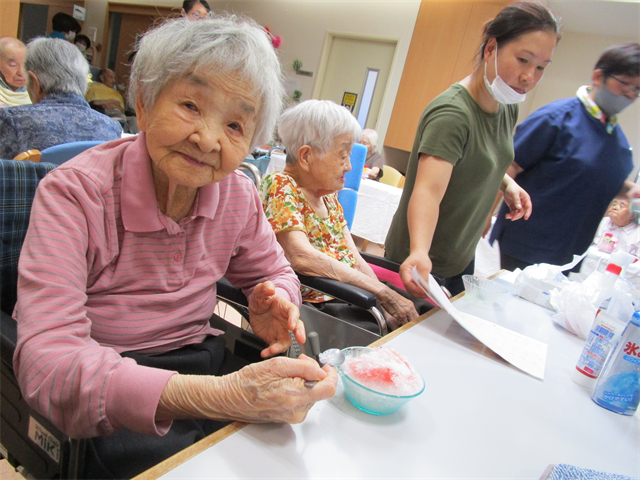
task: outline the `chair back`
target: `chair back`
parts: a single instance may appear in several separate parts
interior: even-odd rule
[[[57,166],[50,163],[44,163],[22,162],[10,160],[0,160],[0,238],[2,247],[0,251],[0,306],[2,311],[11,315],[17,296],[17,268],[19,256],[29,223],[31,208],[36,189],[41,179]]]
[[[350,160],[352,169],[345,175],[345,183],[344,188],[349,188],[358,192],[360,185],[367,152],[367,148],[363,145],[355,143],[352,149]]]
[[[345,219],[347,223],[347,227],[351,230],[351,228],[355,214],[356,206],[357,206],[358,192],[351,189],[345,188],[338,192],[338,201],[342,207]]]
[[[367,148],[363,145],[355,143],[352,150],[350,158],[351,164],[351,170],[345,174],[345,184],[343,189],[338,194],[338,199],[343,209],[348,228],[350,229],[354,219],[357,202],[357,193],[361,183],[364,166],[366,158]]]
[[[392,186],[400,188],[404,187],[404,180],[405,178],[399,171],[392,167],[387,165],[383,165],[383,176],[379,179],[380,183],[383,183]]]
[[[104,141],[80,141],[78,142],[71,142],[53,146],[47,148],[41,151],[42,155],[41,161],[55,164],[56,165],[60,165],[88,149],[104,143]]]

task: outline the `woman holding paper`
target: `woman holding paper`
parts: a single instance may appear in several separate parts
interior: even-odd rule
[[[557,20],[544,5],[531,2],[517,2],[506,7],[492,20],[485,25],[482,45],[478,54],[479,61],[471,75],[453,85],[429,104],[423,113],[409,161],[403,195],[386,240],[386,257],[402,263],[400,274],[409,292],[414,295],[424,296],[422,289],[412,280],[411,273],[414,266],[425,279],[431,273],[444,279],[443,283],[454,295],[463,290],[461,275],[473,272],[475,249],[498,191],[502,191],[510,211],[506,216],[512,220],[530,217],[532,206],[529,196],[506,172],[514,158],[513,133],[518,117],[518,104],[539,81],[550,62],[559,37]]]

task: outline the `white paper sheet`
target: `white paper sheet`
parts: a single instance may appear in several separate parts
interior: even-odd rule
[[[412,274],[414,281],[423,288],[429,297],[444,310],[466,330],[477,339],[501,357],[519,369],[539,379],[544,379],[547,349],[548,345],[478,317],[459,311],[449,300],[433,277],[429,274],[429,283],[426,282],[414,267]]]

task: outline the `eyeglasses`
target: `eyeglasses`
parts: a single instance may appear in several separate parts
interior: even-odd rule
[[[200,14],[196,12],[192,12],[192,13],[187,14],[191,19],[195,21],[204,20],[204,19],[208,18],[208,15],[200,15]]]
[[[640,87],[636,86],[629,82],[623,80],[614,75],[610,75],[610,76],[623,85],[623,93],[626,95],[630,94],[628,93],[633,93],[640,97]]]

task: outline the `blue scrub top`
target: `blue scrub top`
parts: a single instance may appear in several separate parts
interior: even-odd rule
[[[60,39],[65,40],[65,37],[63,33],[62,32],[54,31],[47,35],[45,36],[48,38]]]
[[[533,210],[529,220],[520,219],[514,222],[503,218],[510,209],[503,203],[491,235],[490,243],[497,239],[502,253],[530,264],[545,263],[560,265],[570,262],[575,254],[583,254],[592,242],[599,224],[613,198],[622,190],[624,182],[633,169],[632,153],[625,135],[618,125],[609,135],[604,124],[589,113],[578,97],[555,101],[537,110],[518,127],[514,138],[515,162],[524,169],[514,180],[531,195]]]

